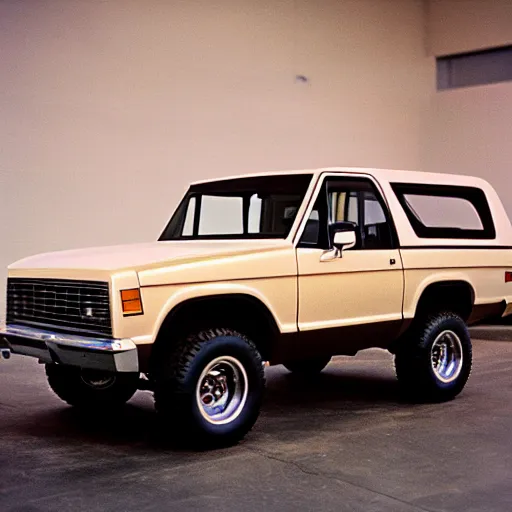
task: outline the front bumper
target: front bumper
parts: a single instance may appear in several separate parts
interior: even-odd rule
[[[13,353],[35,357],[46,363],[55,363],[93,369],[117,372],[139,372],[139,367],[137,347],[131,339],[104,339],[61,333],[24,326],[10,324],[5,327],[0,328],[0,347],[4,343]]]

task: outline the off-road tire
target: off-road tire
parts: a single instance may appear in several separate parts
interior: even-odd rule
[[[322,357],[319,357],[301,360],[289,361],[283,363],[283,366],[289,371],[295,375],[299,376],[310,377],[318,374],[328,365],[331,360],[331,356],[326,356]]]
[[[441,402],[451,400],[461,392],[470,376],[472,364],[472,348],[470,336],[466,325],[462,318],[452,312],[445,312],[433,315],[422,321],[418,321],[402,341],[395,355],[395,368],[397,377],[405,394],[411,399],[418,402]],[[453,332],[460,342],[462,356],[461,360],[460,371],[454,379],[448,382],[444,382],[436,375],[434,368],[432,347],[443,332]]]
[[[233,445],[243,438],[253,426],[259,415],[265,384],[265,379],[262,359],[254,344],[245,336],[231,329],[221,328],[205,330],[185,337],[177,343],[174,349],[162,354],[159,362],[155,366],[153,377],[155,384],[155,406],[162,428],[176,440],[188,446],[204,448]],[[201,401],[200,380],[204,379],[203,373],[212,362],[226,358],[239,362],[247,376],[238,380],[246,383],[247,392],[245,401],[240,400],[239,413],[224,423],[214,423],[215,418],[207,415]]]
[[[138,389],[139,373],[123,373],[111,373],[105,372],[97,373],[99,379],[103,374],[106,380],[111,379],[105,386],[93,386],[87,383],[92,372],[78,367],[56,364],[46,364],[46,373],[49,385],[58,397],[70,405],[82,408],[93,409],[106,409],[122,406],[131,398]]]

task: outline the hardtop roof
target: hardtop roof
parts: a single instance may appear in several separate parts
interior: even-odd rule
[[[316,176],[324,173],[341,174],[367,175],[372,176],[379,181],[385,181],[391,183],[422,183],[446,185],[471,186],[481,187],[488,183],[484,180],[476,177],[455,174],[433,173],[418,171],[400,170],[392,169],[353,167],[323,167],[325,168],[295,170],[275,171],[244,174],[197,181],[191,184],[194,185],[211,182],[255,177],[274,176],[276,175],[311,174]]]

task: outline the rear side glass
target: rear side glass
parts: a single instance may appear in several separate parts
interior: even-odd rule
[[[411,224],[417,236],[421,238],[472,239],[494,239],[496,235],[493,219],[485,193],[479,188],[444,185],[393,183],[391,185]]]
[[[454,228],[483,230],[482,222],[475,207],[466,199],[454,197],[422,196],[423,195],[404,194],[404,198],[422,223],[427,227],[435,227]]]

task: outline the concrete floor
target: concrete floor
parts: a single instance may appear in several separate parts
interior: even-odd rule
[[[512,342],[474,342],[475,361],[473,374],[463,394],[453,402],[439,405],[410,405],[401,400],[389,355],[381,351],[369,351],[354,358],[337,358],[313,384],[294,380],[281,366],[268,369],[268,391],[264,409],[255,428],[240,446],[213,452],[194,453],[162,446],[155,438],[155,417],[150,393],[139,392],[120,415],[112,420],[104,417],[84,418],[55,398],[46,386],[43,369],[35,360],[18,357],[0,363],[0,511],[52,511],[160,510],[171,511],[194,510],[272,511],[322,510],[343,511],[512,511]]]

